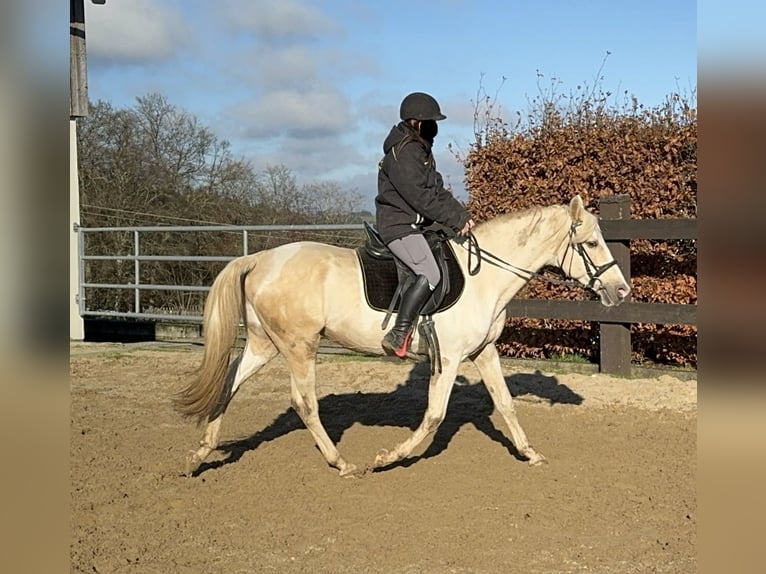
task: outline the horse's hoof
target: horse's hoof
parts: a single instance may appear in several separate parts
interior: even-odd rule
[[[187,455],[186,460],[184,476],[191,477],[193,474],[199,467],[202,461],[195,451],[190,451]]]
[[[547,459],[542,455],[538,453],[534,453],[528,456],[528,464],[531,466],[539,466],[548,463]]]
[[[339,475],[342,477],[347,477],[351,478],[359,476],[361,474],[356,465],[349,463],[345,463],[343,467],[339,471]]]
[[[385,466],[391,464],[397,460],[395,453],[391,452],[386,449],[382,449],[378,451],[374,461],[373,467],[377,468]]]

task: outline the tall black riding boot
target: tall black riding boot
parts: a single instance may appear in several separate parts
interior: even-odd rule
[[[386,352],[404,358],[407,354],[413,331],[412,327],[416,316],[423,307],[431,293],[427,278],[422,275],[418,275],[416,281],[403,294],[394,326],[384,337],[381,344]]]

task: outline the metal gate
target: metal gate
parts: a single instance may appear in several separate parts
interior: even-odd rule
[[[294,240],[296,233],[301,232],[303,237],[322,242],[351,247],[361,244],[363,236],[363,224],[220,226],[175,226],[75,227],[78,241],[78,267],[79,283],[77,302],[81,317],[112,317],[193,322],[202,322],[202,312],[179,312],[178,310],[160,313],[146,309],[142,297],[148,291],[208,292],[210,284],[153,283],[142,280],[142,266],[156,262],[174,263],[179,262],[199,263],[210,262],[224,264],[241,255],[247,255],[258,250],[251,248],[252,238],[257,235],[283,235],[267,242],[271,247]],[[197,255],[182,252],[183,248],[179,245],[176,253],[160,254],[145,252],[143,238],[150,234],[167,234],[177,238],[181,234],[191,234],[195,233],[226,233],[238,236],[239,253],[226,255]],[[132,238],[128,252],[120,254],[95,254],[89,251],[88,238],[100,234],[117,234],[126,234]],[[133,292],[131,309],[122,311],[108,308],[96,308],[89,304],[97,290],[116,290]],[[122,282],[106,282],[94,280],[93,276],[97,275],[92,268],[96,262],[125,262],[132,267],[129,280]]]

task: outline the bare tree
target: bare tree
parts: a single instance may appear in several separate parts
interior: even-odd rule
[[[107,102],[99,101],[90,105],[90,115],[83,119],[78,131],[81,193],[81,224],[87,227],[150,225],[314,223],[343,221],[361,200],[331,182],[299,187],[289,168],[280,164],[257,174],[248,160],[233,157],[229,142],[218,138],[194,116],[172,105],[159,93],[137,98],[133,108],[117,109]],[[144,254],[235,255],[241,252],[240,237],[229,233],[193,233],[165,232],[141,235],[141,249]],[[213,264],[165,263],[141,265],[141,283],[201,285],[211,283],[219,268]],[[89,262],[86,272],[96,282],[128,284],[133,281],[134,266],[130,261]],[[92,254],[127,254],[133,251],[133,237],[126,233],[90,235],[85,249]],[[89,308],[129,310],[133,302],[129,291],[114,291],[91,295]],[[147,293],[146,300],[155,307],[181,309],[198,306],[202,303],[181,293]],[[302,237],[284,235],[266,239],[253,236],[249,248],[253,250]]]

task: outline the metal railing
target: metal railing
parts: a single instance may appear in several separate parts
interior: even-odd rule
[[[187,314],[157,313],[144,310],[142,306],[142,293],[146,291],[167,291],[206,292],[210,290],[210,285],[151,284],[141,282],[141,263],[154,262],[220,262],[225,263],[235,259],[238,255],[225,256],[181,255],[160,255],[142,254],[141,234],[187,232],[192,233],[209,232],[236,233],[241,237],[240,248],[240,255],[249,255],[248,245],[251,233],[264,233],[306,231],[321,233],[344,231],[363,231],[363,224],[317,224],[312,225],[192,226],[144,226],[98,227],[88,228],[75,225],[74,230],[78,235],[78,263],[79,285],[77,302],[81,317],[95,316],[161,320],[181,320],[191,322],[202,322],[202,314]],[[90,261],[133,261],[133,281],[129,283],[102,283],[88,280],[86,276],[86,264]],[[120,255],[91,255],[86,253],[86,235],[98,233],[129,233],[133,236],[132,253]],[[121,311],[88,308],[88,291],[94,289],[108,289],[129,290],[133,292],[133,311]]]

